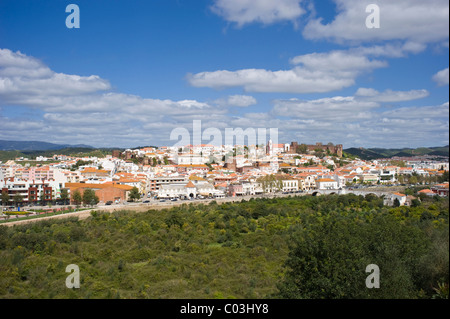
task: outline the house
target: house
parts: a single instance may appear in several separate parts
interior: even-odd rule
[[[392,193],[384,197],[384,205],[389,206],[394,206],[395,200],[398,200],[399,204],[399,206],[404,206],[406,202],[407,198],[408,197],[404,194],[396,192],[397,193]]]
[[[133,187],[127,185],[123,185],[112,183],[99,184],[85,183],[66,183],[65,187],[69,189],[71,203],[74,203],[73,198],[73,193],[78,190],[82,196],[86,189],[92,189],[98,197],[100,202],[106,202],[110,201],[121,202],[127,201],[129,197],[129,193]]]
[[[197,182],[190,180],[189,181],[180,183],[165,184],[161,185],[157,193],[159,198],[169,199],[178,198],[197,198],[202,196],[205,197],[222,197],[225,195],[221,190],[217,189],[211,184],[206,181],[201,181]]]
[[[329,178],[322,178],[317,180],[316,181],[317,189],[323,190],[330,189],[338,189],[338,183],[336,180]]]
[[[51,202],[59,198],[61,189],[64,188],[64,185],[54,181],[43,181],[39,180],[33,181],[24,181],[16,180],[13,178],[8,178],[5,180],[0,182],[0,193],[7,192],[12,202],[15,195],[18,194],[22,197],[22,202],[27,203],[33,203],[41,201],[47,202]]]
[[[436,193],[436,194],[440,196],[444,196],[448,197],[449,195],[449,183],[443,183],[441,184],[437,184],[431,187],[431,190]]]
[[[379,179],[378,175],[372,174],[362,174],[358,175],[360,182],[365,183],[375,184],[376,183],[380,180]]]
[[[418,192],[419,195],[422,194],[429,196],[434,196],[438,194],[434,192],[430,189],[423,189],[419,191]]]
[[[301,173],[294,176],[299,180],[299,190],[306,191],[311,190],[316,188],[316,181],[315,176],[317,175],[310,173]]]
[[[282,182],[282,191],[285,192],[297,192],[299,189],[299,181],[298,179],[294,179],[288,178],[290,179],[283,179]]]
[[[243,186],[241,183],[233,183],[228,186],[228,195],[231,196],[242,196],[244,195],[244,191]]]

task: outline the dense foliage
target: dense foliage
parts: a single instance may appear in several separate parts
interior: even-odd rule
[[[142,213],[125,211],[110,213],[94,213],[86,220],[70,219],[41,221],[26,225],[10,227],[0,226],[0,297],[5,298],[430,298],[444,295],[448,286],[448,199],[430,199],[416,207],[384,207],[381,199],[371,195],[364,196],[351,195],[314,197],[306,196],[272,199],[254,199],[238,203],[187,205],[161,210],[152,210]],[[365,271],[367,264],[377,264],[380,269],[381,288],[377,289],[366,289],[365,280],[368,275]],[[70,264],[77,264],[80,270],[81,284],[79,289],[65,287],[66,266]]]

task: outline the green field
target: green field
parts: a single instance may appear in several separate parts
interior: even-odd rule
[[[184,298],[188,299],[211,298],[425,298],[448,297],[448,199],[428,199],[417,207],[384,207],[381,199],[374,196],[335,195],[318,197],[307,196],[271,199],[254,199],[237,203],[188,205],[162,210],[151,210],[141,213],[126,211],[110,213],[94,213],[87,219],[68,218],[63,220],[39,221],[30,224],[12,227],[0,226],[0,298]],[[365,269],[368,264],[376,264],[381,268],[381,289],[368,289],[365,285],[366,274]],[[80,289],[66,289],[66,266],[70,264],[77,264],[80,270]]]

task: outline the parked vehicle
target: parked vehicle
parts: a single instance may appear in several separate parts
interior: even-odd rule
[[[112,205],[113,203],[113,201],[108,201],[104,204],[107,205]]]

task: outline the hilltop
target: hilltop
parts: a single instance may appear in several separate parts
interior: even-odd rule
[[[413,149],[413,148],[392,149],[378,148],[352,148],[344,149],[345,153],[358,157],[364,160],[370,160],[382,158],[404,157],[417,156],[427,155],[434,156],[449,156],[449,145],[442,147],[428,147],[430,148],[422,147]]]

